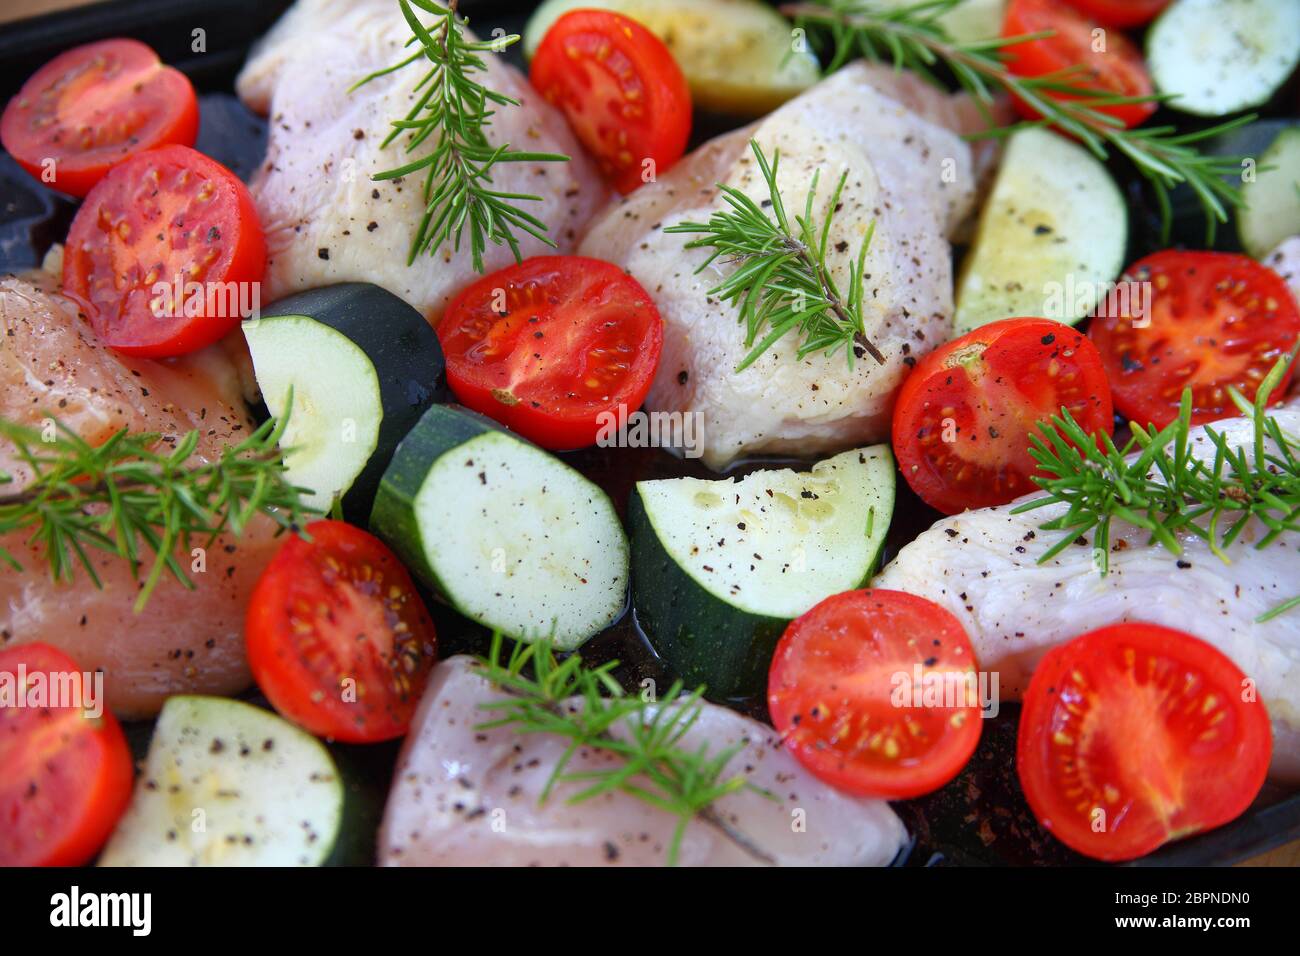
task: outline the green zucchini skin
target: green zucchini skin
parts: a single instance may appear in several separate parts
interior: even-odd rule
[[[716,598],[695,581],[667,554],[652,526],[638,491],[634,489],[629,502],[628,519],[631,543],[631,567],[633,602],[637,621],[656,652],[675,677],[681,678],[689,691],[704,684],[706,698],[720,702],[766,694],[768,667],[788,620],[745,612]]]
[[[369,357],[378,377],[383,414],[375,451],[342,499],[344,515],[360,523],[368,515],[394,450],[432,404],[446,400],[445,359],[436,333],[421,314],[399,297],[371,283],[344,283],[298,293],[280,300],[262,310],[262,316],[306,316],[331,327],[351,340]]]
[[[411,570],[436,592],[440,599],[454,604],[426,558],[422,532],[415,517],[415,500],[433,464],[443,455],[473,438],[488,431],[506,432],[522,442],[526,440],[509,432],[489,418],[459,406],[432,405],[397,446],[375,496],[369,520],[370,530],[387,543]]]

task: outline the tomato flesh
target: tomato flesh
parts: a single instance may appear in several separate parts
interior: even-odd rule
[[[498,421],[544,447],[554,449],[580,448],[596,442],[604,413],[619,414],[620,406],[630,413],[640,406],[652,383],[662,348],[663,323],[651,298],[636,280],[611,263],[575,256],[537,257],[480,279],[451,302],[437,330],[446,359],[449,385],[461,403]]]
[[[932,507],[949,514],[1006,503],[1037,488],[1030,478],[1041,473],[1029,453],[1031,435],[1039,434],[1037,426],[1065,408],[1089,432],[1113,433],[1113,414],[1109,389],[1097,350],[1084,334],[1073,328],[1047,319],[1017,318],[985,325],[931,352],[919,362],[900,390],[893,420],[893,445],[902,473],[915,492]]]
[[[691,105],[688,83],[663,41],[629,17],[602,10],[575,10],[557,19],[541,42],[532,63],[530,77],[533,86],[551,103],[563,111],[578,139],[596,161],[604,177],[619,191],[626,194],[673,165],[685,152],[690,131]]]
[[[768,700],[772,720],[792,754],[814,775],[841,790],[863,796],[906,798],[931,792],[954,778],[975,751],[981,732],[981,709],[976,686],[976,660],[969,640],[959,621],[949,611],[923,598],[902,592],[878,589],[846,592],[826,599],[790,624],[779,643],[769,671]]]
[[[1144,290],[1149,297],[1145,316],[1137,304],[1144,296],[1129,295],[1129,309],[1104,309],[1092,319],[1088,334],[1101,354],[1119,411],[1138,424],[1163,427],[1177,418],[1182,391],[1191,388],[1193,425],[1239,414],[1227,391],[1232,385],[1252,402],[1263,378],[1300,337],[1300,311],[1280,275],[1247,257],[1228,253],[1163,251],[1138,261],[1127,270],[1122,280]],[[1290,369],[1271,397],[1273,405],[1285,398]]]
[[[62,651],[46,644],[28,643],[0,650],[0,679],[9,690],[0,709],[0,866],[75,866],[89,862],[108,837],[129,803],[134,771],[130,753],[120,725],[107,709],[98,716],[89,715],[91,688],[55,677],[82,673]],[[66,689],[80,688],[80,700],[64,700],[55,683]],[[18,686],[21,674],[26,674],[25,686]]]
[[[182,73],[161,63],[156,53],[143,43],[128,39],[111,39],[73,48],[54,58],[34,74],[8,104],[0,121],[0,136],[5,148],[28,173],[55,189],[83,198],[115,163],[150,148],[168,144],[194,145],[200,121],[194,88]]]
[[[287,539],[259,580],[250,599],[246,622],[246,641],[250,666],[256,682],[279,713],[318,736],[358,743],[386,740],[405,735],[429,673],[436,662],[436,633],[431,619],[405,568],[388,548],[367,532],[340,521],[322,520],[307,526],[311,542],[297,536]]]
[[[1110,96],[1144,96],[1153,93],[1154,87],[1138,48],[1119,32],[1098,32],[1098,25],[1074,10],[1051,0],[1012,0],[1005,15],[1002,36],[1011,37],[1050,31],[1052,36],[1016,44],[1006,48],[1008,68],[1017,76],[1029,78],[1042,76],[1081,66],[1083,70],[1063,79],[1069,84],[1098,90]],[[1098,106],[1097,111],[1116,118],[1129,128],[1139,125],[1155,112],[1155,102]],[[1041,114],[1016,97],[1015,107],[1026,119],[1039,120]],[[1060,100],[1087,99],[1044,90],[1042,95]],[[1106,44],[1103,51],[1093,49],[1098,37]]]
[[[193,352],[223,338],[260,299],[259,285],[266,266],[266,243],[251,197],[243,183],[224,166],[185,146],[167,146],[134,156],[113,168],[88,195],[70,227],[62,274],[65,292],[80,304],[100,340],[121,352],[153,359]]]
[[[1167,842],[1225,824],[1243,813],[1263,786],[1271,756],[1271,729],[1264,703],[1254,698],[1245,675],[1216,648],[1186,633],[1150,624],[1126,623],[1095,630],[1051,650],[1035,671],[1024,701],[1019,725],[1017,767],[1027,800],[1042,825],[1074,850],[1101,860],[1129,860],[1146,854]]]
[[[1150,21],[1168,5],[1171,0],[1066,0],[1070,5],[1099,23],[1108,26],[1125,28],[1141,25]]]

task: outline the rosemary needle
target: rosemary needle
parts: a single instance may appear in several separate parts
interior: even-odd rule
[[[685,746],[682,740],[703,714],[702,688],[687,694],[679,680],[657,701],[626,693],[612,675],[618,664],[617,660],[589,668],[576,653],[560,662],[549,641],[516,642],[506,657],[502,634],[495,632],[487,658],[482,658],[488,680],[505,692],[505,697],[480,705],[498,715],[478,728],[510,727],[520,733],[548,733],[569,740],[539,798],[544,802],[560,782],[580,785],[568,802],[577,803],[611,792],[622,792],[679,818],[668,851],[668,863],[675,866],[688,823],[697,818],[720,831],[728,839],[761,862],[772,863],[772,858],[711,807],[720,797],[748,788],[771,797],[739,775],[723,777],[727,764],[744,746],[739,744],[712,753],[706,744],[696,749]],[[618,759],[608,768],[578,772],[566,769],[573,756],[582,749],[604,752]]]
[[[796,331],[801,339],[796,356],[801,359],[814,352],[833,354],[843,347],[851,365],[855,354],[868,353],[881,365],[886,358],[865,335],[863,309],[863,271],[875,224],[869,226],[855,261],[850,264],[847,296],[840,293],[828,262],[830,229],[848,175],[846,170],[836,184],[824,222],[818,227],[813,210],[820,172],[814,172],[802,215],[789,216],[777,184],[780,155],[776,150],[770,163],[756,140],[749,141],[766,187],[771,216],[747,194],[729,185],[717,184],[729,208],[714,212],[707,223],[684,222],[664,229],[665,233],[700,234],[686,248],[712,248],[711,254],[695,272],[699,273],[719,258],[738,267],[708,294],[737,305],[746,330],[745,345],[750,351],[735,369],[742,372],[782,337]]]
[[[1167,240],[1172,217],[1168,190],[1185,182],[1205,210],[1207,242],[1212,245],[1216,224],[1227,221],[1227,206],[1240,206],[1244,199],[1231,177],[1240,176],[1242,156],[1203,156],[1195,145],[1255,120],[1251,114],[1205,129],[1180,133],[1171,126],[1130,128],[1099,110],[1106,106],[1165,101],[1162,94],[1119,97],[1075,81],[1081,67],[1037,77],[1017,77],[1002,59],[1008,47],[1052,35],[1047,33],[964,42],[955,42],[937,20],[964,0],[926,0],[895,10],[880,10],[868,0],[829,0],[785,4],[780,8],[828,52],[831,72],[856,56],[893,62],[937,83],[933,68],[942,63],[988,115],[995,91],[1010,92],[1044,119],[1020,126],[1050,124],[1072,136],[1103,161],[1112,149],[1126,156],[1153,188]],[[1002,136],[1018,126],[985,131],[984,136]]]
[[[484,85],[477,77],[487,69],[483,56],[498,53],[521,39],[517,34],[486,40],[469,40],[455,0],[443,4],[427,0],[398,0],[418,49],[403,61],[362,78],[353,89],[424,59],[430,66],[415,88],[417,98],[405,117],[391,121],[392,129],[381,145],[386,146],[407,133],[406,152],[415,153],[428,142],[431,149],[418,159],[375,175],[374,180],[390,180],[423,172],[424,212],[409,251],[408,264],[448,242],[459,252],[465,229],[475,271],[484,272],[483,255],[489,244],[509,246],[517,262],[522,259],[517,232],[526,233],[554,248],[545,223],[522,208],[519,203],[543,201],[539,196],[492,189],[492,170],[501,163],[569,161],[568,155],[518,151],[508,145],[492,146],[485,132],[497,107],[518,107],[518,100]],[[434,16],[430,26],[422,24],[413,7]]]
[[[1266,548],[1287,532],[1300,532],[1300,440],[1283,431],[1277,419],[1267,414],[1268,402],[1300,350],[1300,344],[1281,358],[1261,383],[1252,403],[1232,388],[1232,399],[1253,423],[1251,454],[1230,444],[1222,432],[1207,424],[1203,429],[1215,452],[1209,460],[1191,455],[1191,391],[1183,391],[1178,417],[1163,429],[1133,424],[1131,439],[1119,449],[1106,433],[1088,434],[1064,408],[1031,437],[1030,455],[1045,475],[1033,479],[1047,494],[1011,509],[1018,514],[1059,503],[1068,506],[1065,512],[1041,525],[1039,529],[1063,534],[1039,559],[1040,564],[1053,558],[1082,535],[1094,531],[1093,547],[1103,576],[1108,572],[1112,526],[1117,519],[1149,532],[1149,543],[1159,544],[1176,556],[1184,551],[1178,536],[1188,534],[1204,540],[1211,551],[1227,563],[1226,551],[1253,518],[1265,527],[1255,547]],[[1262,623],[1300,605],[1299,596],[1259,616]]]
[[[147,549],[154,557],[134,606],[137,613],[145,606],[165,570],[190,589],[194,586],[175,554],[189,552],[192,538],[203,538],[206,546],[227,529],[238,536],[257,513],[268,515],[283,528],[297,529],[311,511],[299,501],[303,491],[286,481],[282,450],[277,446],[288,418],[265,422],[244,441],[225,450],[217,461],[194,460],[200,432],[193,430],[163,450],[161,435],[120,431],[95,447],[56,420],[53,432],[44,432],[0,418],[0,438],[13,446],[15,457],[33,476],[20,490],[0,495],[0,534],[29,531],[28,544],[38,544],[54,580],[71,580],[79,564],[98,588],[103,586],[88,553],[94,549],[128,560],[137,579]],[[23,566],[1,546],[0,561],[19,572]],[[0,485],[13,483],[13,476],[0,474]]]

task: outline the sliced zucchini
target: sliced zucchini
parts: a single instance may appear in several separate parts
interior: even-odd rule
[[[1260,260],[1288,237],[1300,234],[1300,125],[1293,124],[1281,129],[1272,143],[1258,159],[1259,170],[1252,182],[1244,182],[1241,190],[1246,204],[1237,214],[1238,233],[1243,247],[1249,255]]]
[[[1007,0],[964,0],[936,17],[937,22],[954,41],[962,44],[975,42],[998,36],[1001,31]],[[871,4],[881,9],[893,10],[916,6],[918,0],[871,0]]]
[[[703,109],[755,116],[770,111],[816,82],[821,72],[811,50],[793,50],[792,24],[771,8],[756,0],[547,0],[532,14],[523,37],[524,53],[531,60],[549,27],[562,15],[578,8],[601,8],[623,13],[640,22],[665,42],[688,80],[695,103]]]
[[[271,712],[240,701],[204,696],[173,696],[166,701],[155,726],[143,772],[138,779],[132,801],[99,860],[100,866],[313,866],[326,860],[338,836],[344,801],[343,785],[332,758],[321,742]]]
[[[1295,0],[1177,0],[1156,21],[1147,34],[1147,59],[1154,83],[1161,92],[1175,95],[1168,105],[1181,111],[1202,116],[1222,116],[1264,104],[1285,82],[1300,61],[1300,4]]]
[[[444,362],[437,336],[421,314],[398,297],[377,286],[364,283],[346,283],[301,293],[278,301],[243,326],[261,393],[272,415],[281,416],[292,387],[293,405],[283,442],[291,451],[285,459],[291,481],[314,491],[307,502],[324,511],[341,495],[346,514],[365,516],[396,445],[438,395]]]
[[[628,512],[633,545],[633,592],[636,617],[657,653],[688,686],[706,685],[706,696],[718,701],[762,693],[774,647],[787,623],[830,595],[863,585],[874,568],[893,512],[896,468],[887,444],[846,452],[821,462],[805,473],[786,469],[755,472],[738,481],[687,478],[638,482]]]
[[[457,407],[433,406],[398,447],[376,497],[370,525],[438,595],[467,617],[517,639],[551,638],[559,649],[570,650],[616,621],[626,605],[629,551],[622,527],[607,494],[568,465],[485,418]]]
[[[982,212],[972,248],[967,252],[957,284],[955,325],[957,335],[993,321],[1016,316],[1045,317],[1072,324],[1089,313],[1123,267],[1127,236],[1127,212],[1121,193],[1104,166],[1083,147],[1041,128],[1027,128],[1010,135],[994,186]]]

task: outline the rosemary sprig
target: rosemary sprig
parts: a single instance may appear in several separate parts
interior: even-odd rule
[[[1234,403],[1254,422],[1250,457],[1242,446],[1234,448],[1222,433],[1207,425],[1203,431],[1214,447],[1213,459],[1194,457],[1191,451],[1191,391],[1183,391],[1178,418],[1162,429],[1134,424],[1131,439],[1119,449],[1107,434],[1087,433],[1064,408],[1031,439],[1030,455],[1048,476],[1032,479],[1048,494],[1014,508],[1012,513],[1022,513],[1055,504],[1066,504],[1067,511],[1041,525],[1039,529],[1063,534],[1039,559],[1040,564],[1053,558],[1082,535],[1095,531],[1093,545],[1103,575],[1107,574],[1113,521],[1120,520],[1150,532],[1149,543],[1158,543],[1176,556],[1183,553],[1180,534],[1196,535],[1226,564],[1226,551],[1253,518],[1267,529],[1254,547],[1262,549],[1274,543],[1283,533],[1300,531],[1300,439],[1284,432],[1276,419],[1266,413],[1269,398],[1300,351],[1300,345],[1279,360],[1260,385],[1253,403],[1231,388]],[[1261,623],[1300,604],[1298,597],[1258,617]]]
[[[839,291],[827,260],[830,229],[848,175],[846,170],[837,182],[825,220],[819,228],[814,215],[814,202],[820,171],[814,172],[802,215],[789,216],[777,184],[780,153],[775,150],[770,164],[756,140],[749,142],[768,191],[771,216],[747,194],[729,185],[717,184],[730,208],[714,212],[707,223],[686,222],[663,229],[667,233],[701,234],[685,248],[713,248],[697,274],[719,258],[738,267],[708,294],[737,305],[746,328],[745,346],[751,350],[735,369],[741,372],[786,334],[797,330],[801,339],[798,358],[820,351],[830,354],[844,347],[850,364],[858,348],[883,365],[885,357],[864,334],[862,271],[874,228],[873,222],[864,238],[856,261],[851,263],[847,297]]]
[[[1240,176],[1242,156],[1203,156],[1195,145],[1255,120],[1251,114],[1201,130],[1180,133],[1172,126],[1126,129],[1120,121],[1099,111],[1100,107],[1166,100],[1163,94],[1130,97],[1106,94],[1076,80],[1086,70],[1081,66],[1039,77],[1020,77],[1011,72],[1004,59],[1007,48],[1052,34],[1042,33],[961,43],[954,41],[936,19],[964,0],[926,0],[898,9],[880,11],[864,0],[826,0],[820,3],[802,2],[784,4],[781,11],[794,19],[829,55],[828,72],[859,56],[908,68],[937,83],[934,67],[942,62],[960,84],[988,114],[995,90],[1009,92],[1034,109],[1044,120],[985,131],[984,136],[1000,136],[1023,126],[1050,124],[1075,137],[1102,161],[1114,150],[1131,159],[1139,173],[1151,183],[1161,215],[1166,242],[1172,219],[1168,190],[1186,182],[1201,203],[1206,219],[1207,243],[1213,244],[1216,224],[1227,220],[1227,206],[1240,206],[1244,200],[1232,178]]]
[[[38,544],[54,580],[71,580],[79,563],[97,587],[103,586],[88,552],[93,548],[128,560],[138,581],[147,548],[154,558],[134,606],[137,613],[145,606],[165,570],[188,588],[195,587],[175,553],[189,553],[192,538],[204,538],[208,547],[224,530],[239,535],[256,514],[267,514],[283,528],[297,529],[310,511],[299,502],[300,490],[285,481],[282,453],[277,446],[288,418],[264,423],[240,444],[228,447],[217,461],[193,461],[200,433],[193,430],[164,451],[158,434],[132,434],[126,428],[94,447],[58,421],[50,434],[0,418],[0,438],[15,447],[16,457],[33,475],[21,490],[0,496],[0,534],[29,530],[28,544]],[[23,566],[1,546],[0,560],[18,572]],[[0,485],[13,483],[13,476],[0,473]]]
[[[502,163],[569,161],[568,155],[518,151],[508,145],[491,146],[485,131],[497,107],[517,107],[520,102],[479,82],[477,75],[487,70],[482,54],[499,52],[520,40],[517,34],[486,40],[471,40],[464,35],[466,22],[458,15],[458,0],[443,4],[427,0],[397,0],[413,35],[407,46],[418,45],[418,49],[396,65],[370,74],[353,86],[352,90],[422,59],[429,61],[429,69],[414,90],[420,95],[404,118],[392,121],[393,128],[381,145],[386,147],[403,134],[409,134],[404,150],[414,153],[431,140],[432,150],[408,164],[373,175],[374,181],[390,180],[423,172],[423,197],[426,207],[410,249],[408,263],[450,241],[458,252],[467,226],[475,271],[484,272],[483,254],[488,243],[508,245],[517,261],[522,260],[516,229],[554,247],[545,223],[521,208],[519,203],[543,201],[539,196],[492,189],[492,169]],[[422,24],[413,6],[435,17],[429,26]]]
[[[711,754],[707,745],[688,750],[682,739],[703,714],[702,688],[685,695],[680,680],[658,702],[627,694],[612,675],[618,661],[589,668],[576,653],[560,661],[548,641],[516,642],[508,655],[503,655],[503,635],[494,632],[488,657],[482,659],[488,679],[508,695],[481,706],[499,715],[478,728],[512,727],[516,732],[553,734],[570,742],[539,797],[544,803],[558,783],[578,783],[582,787],[567,800],[576,804],[610,792],[623,792],[679,818],[668,851],[668,865],[676,865],[681,843],[690,820],[697,819],[719,830],[725,837],[762,862],[772,864],[774,859],[711,807],[720,797],[748,788],[767,794],[738,775],[722,778],[727,764],[743,747],[739,744]],[[582,749],[600,751],[618,758],[609,769],[568,772],[569,760]]]

